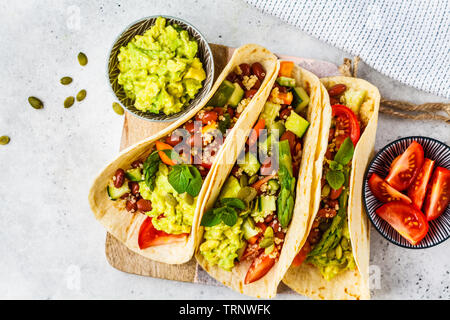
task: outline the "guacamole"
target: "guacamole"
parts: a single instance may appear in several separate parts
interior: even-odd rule
[[[207,78],[201,62],[197,56],[198,46],[196,40],[190,40],[188,32],[182,29],[177,25],[166,25],[166,19],[159,17],[153,26],[142,35],[138,35],[125,46],[121,48],[118,56],[120,73],[118,77],[118,83],[123,86],[127,96],[135,101],[135,107],[141,111],[155,113],[163,112],[166,116],[181,111],[198,92],[202,87],[202,81]]]
[[[234,262],[238,255],[239,250],[245,247],[245,242],[243,239],[243,231],[241,227],[243,220],[240,216],[237,220],[236,224],[231,227],[222,222],[219,224],[212,227],[205,227],[204,241],[200,246],[200,252],[211,265],[217,265],[223,269],[229,271],[234,267]]]
[[[190,233],[193,220],[197,197],[193,198],[186,193],[178,194],[168,181],[169,168],[164,164],[160,162],[158,171],[156,174],[155,187],[152,192],[144,181],[139,182],[140,192],[143,199],[150,200],[152,204],[152,210],[145,213],[149,216],[153,217],[152,223],[156,229],[161,230],[167,233],[172,234]]]
[[[308,258],[307,262],[311,263],[317,267],[324,278],[329,281],[330,280],[340,273],[346,270],[353,270],[356,266],[352,252],[350,236],[348,228],[348,223],[346,219],[342,227],[342,237],[340,242],[335,248],[330,248],[327,252]]]

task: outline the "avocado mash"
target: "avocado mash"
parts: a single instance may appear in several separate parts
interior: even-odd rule
[[[139,182],[139,187],[142,198],[151,201],[152,205],[152,210],[145,213],[149,216],[153,217],[152,223],[156,229],[161,230],[167,233],[172,234],[189,233],[192,225],[197,198],[193,198],[186,193],[178,194],[168,181],[169,168],[164,164],[160,162],[158,171],[156,174],[155,187],[152,192],[144,181]]]
[[[135,101],[135,107],[142,111],[154,113],[162,112],[169,115],[179,112],[194,97],[202,87],[202,81],[207,78],[201,62],[197,56],[198,46],[196,40],[190,40],[188,32],[177,25],[166,25],[166,19],[159,16],[153,26],[142,35],[138,35],[125,46],[121,48],[118,56],[120,73],[117,80],[123,87],[127,96]]]
[[[236,223],[231,227],[222,222],[217,225],[210,227],[205,227],[204,240],[200,247],[200,252],[207,260],[212,265],[217,265],[223,269],[229,271],[234,267],[234,262],[238,255],[238,251],[245,246],[245,242],[243,239],[243,231],[241,227],[243,219],[239,217]]]

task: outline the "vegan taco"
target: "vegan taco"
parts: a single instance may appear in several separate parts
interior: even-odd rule
[[[263,297],[273,297],[276,293],[277,287],[295,254],[293,248],[297,233],[291,233],[293,216],[302,216],[307,219],[309,208],[300,204],[309,202],[309,188],[306,183],[312,174],[313,166],[311,159],[317,147],[316,138],[319,133],[322,110],[320,83],[319,79],[311,73],[295,65],[290,61],[281,61],[279,74],[270,91],[269,96],[258,119],[240,127],[240,132],[235,131],[235,135],[226,143],[220,162],[216,163],[210,188],[205,198],[201,227],[198,233],[200,239],[196,257],[201,266],[214,278],[233,289],[250,296]]]
[[[124,150],[115,160],[108,165],[94,181],[89,197],[90,204],[95,216],[113,236],[122,242],[130,249],[148,258],[161,262],[174,264],[188,262],[194,252],[196,235],[202,201],[207,190],[212,176],[212,168],[233,130],[246,123],[264,102],[274,81],[278,67],[276,57],[266,49],[256,45],[245,45],[235,51],[230,61],[220,75],[207,98],[194,110],[161,132]]]
[[[317,299],[368,299],[370,295],[368,286],[369,260],[369,226],[362,207],[362,191],[363,175],[374,147],[380,98],[377,88],[364,80],[345,77],[332,77],[320,79],[328,91],[331,103],[326,102],[323,112],[319,141],[327,143],[325,149],[321,150],[314,173],[316,187],[312,191],[311,201],[312,211],[308,224],[308,230],[304,235],[297,250],[298,252],[283,280],[286,284],[298,293]]]

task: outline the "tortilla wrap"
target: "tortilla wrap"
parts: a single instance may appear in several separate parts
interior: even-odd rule
[[[147,216],[139,213],[134,214],[126,211],[124,201],[111,201],[106,191],[106,186],[118,168],[127,168],[135,160],[147,157],[153,148],[156,141],[169,134],[197,114],[209,101],[230,72],[241,63],[260,62],[266,71],[266,76],[258,91],[244,110],[229,135],[232,136],[233,130],[246,125],[251,117],[261,108],[268,96],[278,71],[277,57],[263,47],[251,43],[238,48],[216,81],[210,92],[200,105],[160,132],[124,150],[110,163],[105,167],[94,181],[89,194],[89,202],[96,219],[105,227],[107,231],[127,246],[131,250],[149,259],[170,264],[179,264],[187,262],[191,259],[194,252],[197,229],[202,201],[207,190],[214,170],[209,171],[203,182],[202,187],[197,199],[197,205],[194,215],[192,228],[189,236],[185,242],[151,247],[141,250],[138,245],[138,238],[140,227]],[[219,160],[220,156],[216,156],[215,163]],[[222,150],[229,137],[221,148]]]
[[[276,294],[278,285],[296,254],[297,240],[301,231],[306,232],[310,209],[303,204],[310,202],[310,182],[313,177],[313,158],[318,147],[317,140],[319,133],[322,110],[322,96],[320,80],[312,73],[295,65],[293,72],[293,77],[306,91],[310,98],[307,114],[307,119],[311,124],[304,138],[302,158],[296,185],[296,195],[293,215],[278,262],[272,268],[262,279],[249,284],[245,285],[244,280],[251,262],[245,261],[235,265],[231,272],[224,270],[217,266],[210,266],[197,248],[196,257],[198,262],[211,276],[225,285],[243,294],[260,298],[273,298]],[[247,137],[265,106],[261,104],[253,109],[254,113],[246,120],[246,124],[241,126],[241,136],[234,136],[228,140],[221,157],[222,161],[216,163],[214,175],[204,201],[203,213],[214,205],[224,183],[228,177],[240,152],[244,147],[246,139],[242,139],[243,132]],[[200,244],[203,234],[203,227],[199,227],[198,235]],[[326,141],[324,146],[319,146],[321,150],[326,148]]]
[[[353,155],[350,182],[350,190],[348,204],[348,223],[353,255],[357,266],[356,270],[348,270],[341,273],[329,281],[324,279],[317,267],[304,263],[298,267],[290,267],[283,280],[284,283],[297,292],[314,299],[370,299],[370,293],[368,284],[370,251],[369,226],[368,220],[363,211],[362,198],[362,187],[364,173],[374,149],[376,134],[380,96],[378,89],[367,81],[360,79],[339,76],[320,79],[325,86],[322,90],[324,105],[319,139],[321,146],[326,141],[324,149],[319,151],[320,155],[316,162],[312,193],[312,210],[309,219],[307,232],[298,232],[303,237],[298,251],[303,246],[311,230],[313,222],[318,211],[321,199],[321,183],[324,154],[326,150],[331,121],[331,109],[328,94],[325,88],[329,88],[336,84],[344,84],[349,88],[357,90],[367,90],[367,96],[360,109],[360,120],[365,127],[364,131],[357,144]]]

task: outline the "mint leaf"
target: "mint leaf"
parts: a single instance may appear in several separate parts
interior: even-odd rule
[[[354,152],[354,148],[353,143],[349,137],[347,137],[342,144],[339,149],[334,158],[335,161],[343,165],[345,165],[349,163],[353,156]]]
[[[221,221],[221,216],[219,215],[214,214],[214,209],[209,209],[211,210],[206,211],[202,218],[201,225],[201,226],[210,227],[214,226],[220,223]]]
[[[189,184],[190,180],[192,176],[188,168],[187,172],[185,166],[183,165],[173,165],[171,170],[168,176],[168,181],[178,194],[181,194],[185,192]]]
[[[231,227],[235,225],[237,221],[237,212],[231,207],[221,207],[223,208],[219,208],[221,215],[221,219],[226,225]]]
[[[198,195],[201,189],[203,181],[200,173],[196,167],[194,166],[188,166],[188,169],[192,178],[191,178],[189,183],[186,189],[186,192],[192,196],[195,197]]]
[[[220,200],[220,203],[224,205],[225,206],[231,207],[242,210],[246,209],[246,205],[245,202],[240,199],[236,198],[224,198]]]
[[[331,170],[338,171],[342,171],[343,169],[343,165],[335,161],[329,161],[329,166]]]
[[[345,178],[343,172],[341,171],[330,170],[326,175],[326,179],[328,183],[332,189],[337,190],[341,188],[345,181]]]

